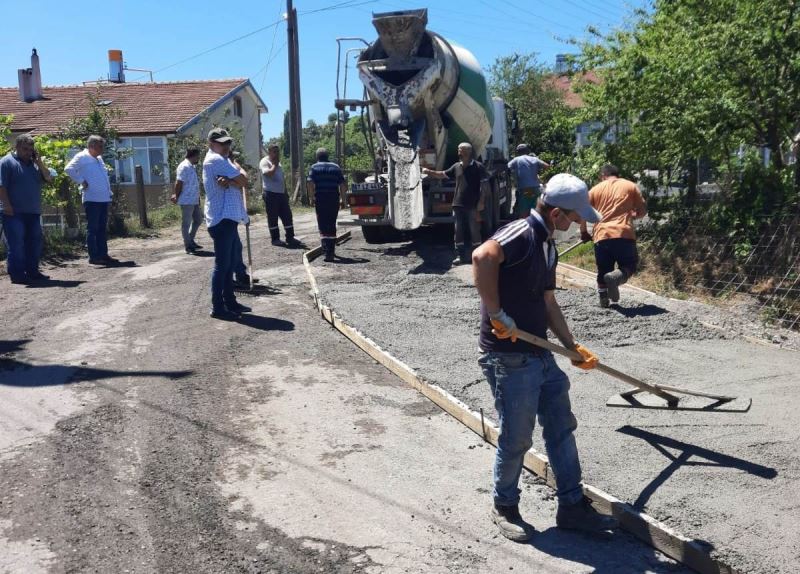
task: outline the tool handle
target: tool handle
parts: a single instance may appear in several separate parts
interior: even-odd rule
[[[559,258],[562,257],[573,250],[581,245],[582,245],[588,241],[580,240],[580,241],[574,244],[563,251],[563,252],[559,253]]]
[[[656,386],[651,385],[610,367],[598,362],[595,368],[615,378],[640,389],[651,393],[662,398],[671,404],[677,403],[678,398],[660,389]],[[566,357],[572,360],[579,361],[584,361],[583,356],[578,353],[522,330],[517,329],[517,336],[524,341]]]

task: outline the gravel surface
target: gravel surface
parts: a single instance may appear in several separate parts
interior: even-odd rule
[[[579,372],[562,363],[573,381],[573,406],[580,424],[577,435],[587,482],[629,502],[711,547],[714,554],[744,572],[800,571],[800,536],[795,519],[800,503],[800,461],[795,448],[800,437],[795,414],[800,406],[795,390],[800,358],[796,352],[745,342],[739,335],[761,335],[757,326],[748,333],[748,322],[709,305],[673,300],[624,290],[620,305],[605,310],[597,307],[592,289],[559,290],[557,296],[575,336],[610,365],[647,381],[752,398],[755,404],[748,414],[720,414],[614,409],[604,406],[608,396],[629,388],[601,374]],[[481,409],[495,418],[491,397],[477,364],[478,300],[467,268],[450,268],[453,252],[447,231],[424,231],[397,244],[367,245],[356,228],[351,241],[338,249],[343,264],[315,264],[314,270],[322,297],[341,317],[431,381],[443,387],[476,410]],[[707,328],[700,321],[728,325],[726,329]]]

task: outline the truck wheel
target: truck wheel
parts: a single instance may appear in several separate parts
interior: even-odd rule
[[[384,226],[362,226],[361,228],[365,241],[369,244],[379,244],[384,242],[384,236],[383,232]]]

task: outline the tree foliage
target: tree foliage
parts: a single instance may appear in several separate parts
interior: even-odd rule
[[[517,111],[519,127],[512,144],[527,143],[532,150],[546,160],[564,163],[571,157],[575,143],[574,131],[576,124],[576,114],[566,105],[563,93],[554,82],[556,76],[547,68],[538,62],[534,53],[499,57],[489,68],[489,84],[492,94],[502,98],[506,104]]]
[[[681,169],[688,173],[687,186],[692,193],[697,182],[697,166],[700,159],[716,168],[716,177],[727,175],[727,191],[735,192],[754,175],[761,178],[760,190],[742,194],[735,208],[759,210],[768,214],[792,199],[783,174],[791,137],[797,132],[800,110],[800,5],[797,1],[763,0],[655,0],[652,10],[640,12],[632,25],[604,36],[596,33],[592,41],[582,46],[581,66],[600,74],[601,83],[583,85],[584,119],[602,120],[607,129],[617,128],[617,142],[606,149],[606,156],[629,173],[646,169],[658,169],[662,174]],[[770,161],[765,169],[746,158],[748,150],[768,150]]]

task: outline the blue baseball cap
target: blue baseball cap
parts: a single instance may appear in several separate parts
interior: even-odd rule
[[[545,187],[542,199],[549,206],[577,212],[580,217],[589,223],[596,223],[602,220],[602,215],[590,205],[587,185],[580,179],[572,174],[561,173],[550,178]]]

